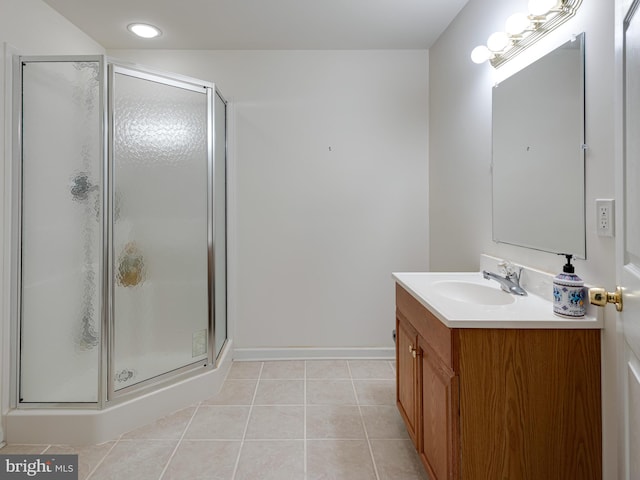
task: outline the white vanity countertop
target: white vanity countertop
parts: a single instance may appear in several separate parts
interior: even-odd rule
[[[553,314],[553,303],[537,295],[530,293],[526,296],[518,296],[503,292],[496,281],[484,279],[481,272],[409,272],[405,273],[393,273],[393,278],[441,321],[445,325],[450,328],[559,329],[603,329],[602,315],[585,317],[579,319],[563,318]],[[476,296],[454,298],[457,283]],[[487,299],[486,303],[499,303],[486,305],[483,298]],[[486,287],[496,291],[485,291]]]

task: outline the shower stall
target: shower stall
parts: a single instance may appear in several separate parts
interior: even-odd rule
[[[178,397],[189,399],[190,384],[196,385],[194,396],[213,392],[226,348],[226,148],[227,104],[213,83],[115,62],[103,56],[15,57],[14,62],[14,147],[12,207],[12,281],[13,408],[8,417],[8,440],[26,441],[12,436],[20,421],[39,420],[47,425],[46,411],[54,417],[97,411],[102,421],[117,422],[116,418],[103,413],[113,407],[122,413],[123,425],[127,425],[160,398],[170,398],[165,408],[156,408],[158,415],[179,405]],[[88,425],[89,429],[111,432],[106,426]]]

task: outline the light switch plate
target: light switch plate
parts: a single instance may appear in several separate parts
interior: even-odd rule
[[[596,227],[598,236],[609,237],[614,237],[614,199],[596,199]]]

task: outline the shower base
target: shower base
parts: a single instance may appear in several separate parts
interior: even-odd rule
[[[10,444],[49,444],[82,445],[96,444],[111,440],[128,431],[140,427],[175,411],[189,406],[214,395],[219,391],[231,365],[232,350],[231,341],[228,341],[220,356],[218,367],[153,391],[101,410],[55,408],[47,409],[12,409],[6,415],[5,441]]]

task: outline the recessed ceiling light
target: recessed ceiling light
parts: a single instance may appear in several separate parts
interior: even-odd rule
[[[135,23],[128,25],[127,29],[136,35],[143,38],[154,38],[161,35],[161,31],[156,27],[152,25],[148,24],[140,23]]]

